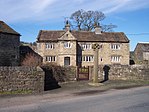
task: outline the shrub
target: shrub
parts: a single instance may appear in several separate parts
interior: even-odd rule
[[[26,54],[25,58],[22,60],[21,65],[26,66],[39,66],[41,63],[42,62],[41,59],[34,54],[33,53],[30,53]]]
[[[60,66],[54,63],[45,63],[47,64],[43,64],[41,67],[45,72],[48,71],[49,71],[51,72],[47,75],[52,75],[54,79],[55,77],[56,81],[60,82],[64,82],[69,80],[69,78],[67,74],[66,75],[66,71],[65,67]]]

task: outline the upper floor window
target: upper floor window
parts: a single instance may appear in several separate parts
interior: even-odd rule
[[[121,57],[119,56],[111,56],[111,62],[120,62]]]
[[[49,62],[55,62],[56,60],[56,56],[46,56],[46,61]]]
[[[64,48],[71,48],[72,44],[71,42],[64,42]]]
[[[46,49],[54,49],[54,43],[46,43],[45,46]]]
[[[111,44],[111,49],[114,50],[120,50],[121,45],[119,44]]]
[[[83,50],[88,50],[92,48],[91,44],[82,44],[81,46]]]

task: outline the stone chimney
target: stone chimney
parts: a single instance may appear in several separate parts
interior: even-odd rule
[[[95,29],[95,34],[101,34],[102,30],[101,32],[100,24],[99,23],[95,23],[94,27]]]
[[[66,23],[65,28],[66,31],[70,31],[70,25],[67,19]]]

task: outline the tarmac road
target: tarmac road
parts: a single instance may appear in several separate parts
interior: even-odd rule
[[[141,87],[128,89],[122,90],[115,90],[107,91],[102,93],[90,95],[88,97],[88,95],[84,93],[84,95],[77,94],[71,97],[65,98],[59,98],[55,100],[46,99],[42,99],[39,101],[34,102],[29,104],[19,105],[15,105],[7,107],[0,107],[0,112],[149,112],[149,86],[145,86],[147,87]]]

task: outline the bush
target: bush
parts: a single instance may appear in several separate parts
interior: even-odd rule
[[[54,77],[56,81],[61,82],[65,82],[69,80],[69,78],[67,74],[66,75],[66,71],[65,67],[60,66],[54,63],[46,63],[48,64],[44,64],[40,67],[46,72],[46,71],[50,71],[51,72],[47,75],[52,75],[53,77],[53,79]]]
[[[37,66],[41,65],[42,60],[34,54],[33,53],[29,53],[27,54],[26,54],[25,58],[22,60],[21,65],[24,66]]]

